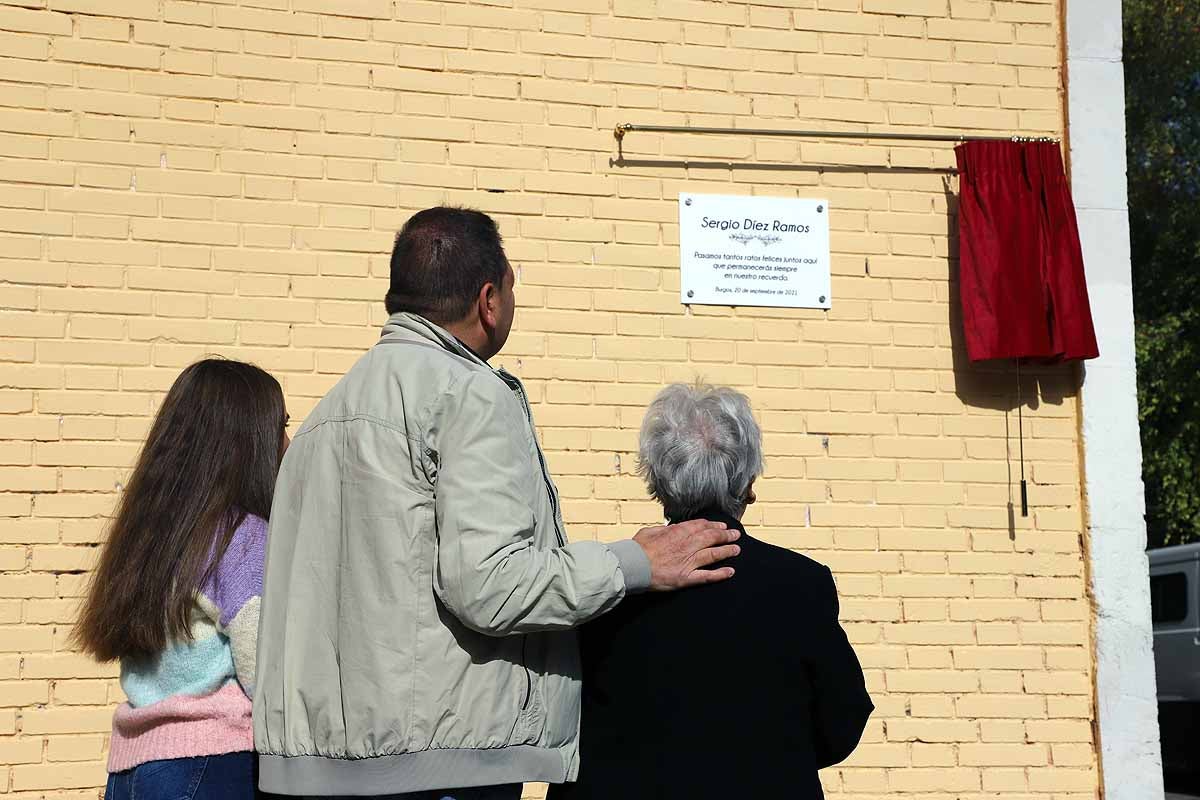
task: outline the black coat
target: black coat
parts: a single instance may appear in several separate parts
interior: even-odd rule
[[[743,531],[740,556],[728,562],[737,572],[729,581],[667,594],[651,593],[626,598],[616,609],[582,628],[583,684],[580,776],[577,783],[551,786],[549,800],[691,800],[739,798],[819,799],[823,795],[816,771],[844,760],[857,745],[873,706],[865,687],[862,669],[838,621],[838,601],[831,571],[811,559],[749,537],[738,521],[718,512],[701,515]]]

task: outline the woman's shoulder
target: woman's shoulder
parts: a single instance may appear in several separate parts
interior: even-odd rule
[[[226,624],[251,597],[260,596],[264,569],[267,522],[260,517],[248,513],[235,530],[228,546],[202,591],[221,611],[221,623]]]
[[[234,531],[223,561],[228,559],[231,554],[236,558],[243,558],[252,554],[256,551],[264,551],[268,527],[268,521],[254,514],[247,513]]]
[[[261,576],[263,568],[268,522],[257,515],[247,513],[234,530],[229,540],[229,544],[215,566],[214,583],[232,579],[239,575],[246,574]]]
[[[744,556],[748,551],[756,556],[762,565],[782,577],[794,582],[799,581],[802,586],[818,586],[827,581],[832,581],[831,571],[826,565],[797,551],[770,543],[758,538],[747,535],[742,543]]]
[[[260,516],[247,512],[235,531],[235,536],[264,538],[266,534],[268,526],[268,521]]]

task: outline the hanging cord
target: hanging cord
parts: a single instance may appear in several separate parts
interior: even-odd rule
[[[1021,517],[1029,517],[1027,483],[1025,473],[1025,462],[1023,436],[1023,410],[1021,368],[1021,358],[1016,358],[1017,392],[1019,440],[1021,507]]]

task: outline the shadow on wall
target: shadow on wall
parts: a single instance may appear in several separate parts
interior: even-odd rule
[[[968,408],[1004,413],[1008,496],[1008,527],[1010,539],[1015,539],[1016,522],[1020,501],[1022,428],[1018,407],[1035,412],[1044,403],[1058,407],[1078,395],[1083,379],[1083,369],[1078,363],[1060,364],[1022,364],[1019,371],[1015,360],[979,362],[971,362],[967,352],[958,281],[959,252],[958,219],[959,200],[948,178],[943,181],[947,209],[948,275],[950,294],[948,321],[952,351],[954,391],[959,400]],[[1029,504],[1036,502],[1036,488],[1031,482]],[[1027,420],[1023,436],[1029,437]]]
[[[650,168],[711,170],[788,171],[818,173],[873,173],[910,174],[953,173],[952,169],[937,167],[929,167],[811,164],[795,163],[776,163],[724,161],[705,159],[661,159],[616,157],[609,159],[609,166],[616,168]]]
[[[817,173],[842,173],[955,174],[956,168],[931,166],[852,165],[819,163],[785,162],[727,161],[706,158],[625,158],[620,142],[618,144],[618,154],[608,160],[610,168],[637,168],[719,170],[729,171],[736,170],[771,172],[782,171]]]
[[[948,179],[943,182],[947,209],[947,230],[950,298],[948,319],[953,357],[953,371],[956,395],[966,405],[973,408],[988,409],[1010,412],[1018,407],[1016,362],[1012,361],[971,362],[967,353],[961,308],[958,298],[958,199]],[[1058,406],[1077,395],[1081,385],[1082,374],[1076,363],[1053,365],[1024,364],[1021,368],[1021,399],[1026,409],[1037,411],[1041,403]]]

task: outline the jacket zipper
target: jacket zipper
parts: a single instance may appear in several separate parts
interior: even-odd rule
[[[504,372],[505,379],[517,392],[522,404],[529,426],[531,433],[534,437],[534,444],[543,478],[551,503],[552,508],[553,524],[559,546],[565,546],[566,542],[565,537],[558,523],[559,509],[557,495],[549,476],[547,466],[539,444],[536,440],[536,434],[532,434],[534,429],[531,410],[522,386],[516,378]],[[508,382],[510,377],[513,382]]]

